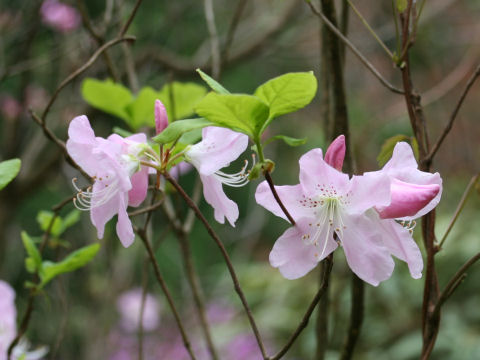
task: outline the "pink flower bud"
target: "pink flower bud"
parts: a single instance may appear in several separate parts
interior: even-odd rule
[[[158,134],[162,132],[168,125],[168,118],[167,113],[165,107],[161,101],[157,99],[155,102],[155,123],[156,133]]]
[[[331,143],[326,152],[324,159],[326,163],[338,170],[341,171],[342,169],[346,149],[345,144],[345,135],[340,135]]]
[[[68,32],[77,28],[80,24],[80,16],[76,9],[68,5],[61,3],[56,0],[45,0],[42,5],[40,11],[43,23],[58,31],[63,32]]]

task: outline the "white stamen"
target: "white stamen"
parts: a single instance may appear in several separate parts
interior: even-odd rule
[[[214,174],[217,179],[224,184],[233,187],[241,187],[247,184],[249,181],[248,177],[249,171],[246,170],[248,166],[248,160],[245,160],[245,164],[238,173],[228,174],[221,171],[216,171]],[[252,169],[255,164],[255,156],[253,156]]]
[[[76,208],[82,211],[88,211],[92,209],[103,205],[113,198],[118,192],[118,182],[116,179],[108,184],[104,184],[105,186],[102,190],[93,191],[93,186],[89,186],[85,191],[77,186],[77,178],[73,178],[72,183],[77,192],[76,198],[73,199],[74,205]]]

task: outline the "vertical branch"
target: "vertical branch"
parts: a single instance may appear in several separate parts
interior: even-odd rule
[[[195,203],[185,192],[183,189],[169,173],[165,171],[164,175],[165,179],[170,182],[173,186],[183,198],[189,207],[194,211],[196,216],[202,223],[211,237],[219,248],[224,259],[231,277],[235,290],[241,301],[250,323],[250,325],[257,341],[259,348],[262,354],[263,359],[268,359],[265,348],[251,310],[249,305],[238,280],[236,273],[230,258],[223,244],[218,236]]]
[[[215,17],[213,7],[213,0],[204,0],[204,6],[205,16],[210,37],[211,52],[212,62],[212,75],[214,79],[218,79],[220,75],[221,69],[221,63],[220,44],[216,27],[215,22]]]

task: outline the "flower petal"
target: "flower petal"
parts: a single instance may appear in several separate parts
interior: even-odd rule
[[[418,246],[414,240],[410,232],[394,220],[379,220],[377,228],[381,233],[383,243],[394,256],[407,263],[411,275],[414,279],[418,279],[422,277],[423,263],[422,255]]]
[[[200,174],[205,175],[210,175],[222,168],[227,166],[244,152],[248,145],[248,136],[233,131],[229,129],[218,127],[205,127],[202,132],[202,141],[190,147],[186,152],[186,154],[192,164],[196,167]]]
[[[327,240],[316,245],[316,246],[306,240],[307,235],[314,236],[313,231],[316,230],[308,225],[313,223],[314,219],[303,218],[298,221],[296,226],[291,227],[284,232],[277,240],[269,256],[270,264],[274,267],[278,268],[283,276],[288,279],[294,279],[302,277],[310,271],[323,259],[336,249],[337,244],[333,239],[332,235],[325,232],[326,228],[318,229],[322,231],[320,238]]]
[[[223,224],[226,217],[230,224],[234,227],[239,215],[239,212],[237,204],[228,198],[223,191],[222,183],[214,175],[208,176],[200,175],[203,185],[203,191],[205,199],[214,209],[214,216],[216,221]]]
[[[438,185],[440,188],[437,194],[429,203],[412,215],[402,217],[401,220],[412,220],[422,216],[429,212],[438,205],[442,194],[442,180],[439,173],[431,173],[418,170],[418,167],[411,146],[404,142],[400,142],[395,145],[392,157],[383,168],[381,171],[385,172],[392,178],[408,183],[420,185]]]
[[[415,184],[406,183],[397,179],[393,179],[391,183],[391,204],[386,207],[381,207],[377,208],[382,219],[395,218],[401,218],[411,216],[413,216],[421,211],[435,198],[441,189],[440,185],[436,184],[419,185]]]
[[[394,268],[394,262],[389,251],[385,246],[379,233],[375,228],[376,224],[371,221],[367,217],[363,216],[355,216],[345,217],[344,222],[346,227],[338,234],[341,240],[344,249],[348,264],[352,271],[361,279],[374,286],[387,279],[391,276]]]
[[[327,150],[325,154],[325,159],[324,157],[325,162],[336,169],[340,171],[342,170],[346,150],[345,139],[345,135],[340,135],[331,143]]]
[[[303,193],[303,187],[299,184],[292,186],[275,186],[275,189],[282,202],[295,221],[303,217],[312,217],[314,209],[306,203],[303,203],[306,197]],[[265,181],[259,184],[256,190],[255,197],[257,203],[278,216],[288,220],[284,213],[278,204],[273,195],[267,182]]]
[[[132,186],[131,190],[128,193],[128,205],[135,207],[139,206],[145,199],[147,195],[148,185],[148,177],[149,167],[142,166],[141,171],[137,172],[130,178]]]
[[[70,156],[88,175],[93,176],[95,175],[98,169],[98,164],[96,160],[92,155],[93,150],[97,143],[94,133],[86,116],[82,115],[74,118],[70,123],[68,131],[69,137],[66,143],[67,152]]]
[[[94,206],[92,208],[90,212],[90,216],[92,224],[96,227],[97,231],[97,237],[101,240],[103,237],[105,224],[117,213],[119,200],[117,199],[122,195],[119,191],[106,202],[104,204],[95,206],[96,200],[94,196],[93,202]],[[104,185],[101,181],[96,181],[93,185],[92,191],[95,193],[104,189]]]
[[[347,197],[348,205],[345,210],[349,213],[358,215],[373,207],[389,206],[391,200],[390,185],[390,180],[387,175],[380,171],[370,172],[365,173],[361,176],[353,176],[350,186],[350,190]]]
[[[121,194],[121,196],[118,196],[118,204],[117,202],[118,208],[117,207],[118,215],[118,220],[116,226],[116,231],[119,238],[123,246],[127,248],[134,242],[135,236],[133,231],[132,224],[129,218],[126,210],[128,205],[127,200],[126,194]]]
[[[340,195],[345,194],[349,186],[349,176],[333,168],[323,160],[322,151],[321,149],[313,149],[302,156],[299,161],[300,167],[300,182],[306,195],[312,195],[321,194],[324,192],[335,191],[335,195]]]

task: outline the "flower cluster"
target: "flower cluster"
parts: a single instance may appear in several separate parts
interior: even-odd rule
[[[278,268],[285,278],[294,279],[305,275],[339,246],[343,247],[349,266],[358,277],[375,286],[391,276],[394,266],[392,255],[406,262],[413,278],[420,278],[423,267],[421,252],[412,237],[411,221],[425,214],[437,205],[441,195],[442,181],[438,173],[432,174],[418,170],[412,149],[407,143],[401,142],[396,145],[391,160],[379,171],[366,173],[351,178],[340,171],[345,153],[345,144],[344,137],[340,135],[332,144],[323,158],[321,149],[313,149],[300,158],[300,184],[292,186],[275,186],[277,193],[295,221],[295,225],[285,231],[276,242],[270,254],[270,264]],[[259,204],[276,215],[287,219],[274,198],[266,182],[261,182],[256,191],[256,199]]]
[[[396,145],[391,160],[380,170],[351,177],[341,172],[345,154],[345,140],[343,135],[332,142],[324,157],[321,149],[313,149],[300,158],[299,185],[275,186],[276,192],[295,222],[276,242],[270,254],[270,263],[289,279],[299,278],[314,268],[316,264],[339,247],[343,247],[349,266],[358,277],[375,286],[391,276],[394,266],[392,255],[407,263],[412,277],[421,278],[423,268],[422,255],[412,236],[414,220],[432,210],[439,202],[442,190],[442,181],[438,173],[432,174],[419,170],[412,149],[407,143],[401,142]],[[86,116],[79,116],[71,121],[66,147],[71,157],[94,181],[92,186],[81,189],[74,178],[74,185],[78,192],[75,203],[79,209],[89,210],[99,238],[103,237],[105,224],[118,213],[117,234],[125,248],[131,245],[135,236],[126,210],[128,206],[138,206],[146,198],[149,169],[160,174],[168,169],[180,172],[187,161],[197,169],[203,184],[204,199],[214,208],[214,217],[220,224],[227,220],[233,227],[239,215],[238,205],[225,195],[223,185],[238,187],[248,183],[247,161],[239,172],[229,175],[222,170],[243,153],[248,145],[248,136],[225,128],[211,126],[203,128],[201,142],[187,146],[173,157],[184,160],[180,163],[167,160],[172,149],[161,150],[159,154],[150,147],[145,134],[137,134],[124,138],[114,134],[105,139],[95,135]],[[258,185],[255,196],[257,203],[278,216],[287,219],[266,181]],[[168,125],[167,113],[162,103],[157,100],[154,107],[156,132],[161,133]]]

